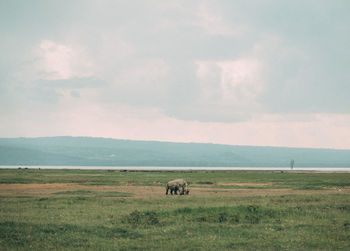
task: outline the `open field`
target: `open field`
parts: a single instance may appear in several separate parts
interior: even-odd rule
[[[0,175],[0,250],[62,249],[83,250],[89,249],[116,250],[176,250],[180,249],[191,250],[281,250],[350,250],[350,173],[312,173],[241,171],[140,172],[76,170],[2,169]],[[164,186],[168,180],[181,177],[191,182],[191,191],[189,196],[166,196]]]

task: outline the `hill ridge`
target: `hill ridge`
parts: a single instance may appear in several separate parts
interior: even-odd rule
[[[288,166],[291,159],[295,159],[296,166],[307,166],[350,167],[350,150],[321,148],[306,148],[263,146],[248,146],[217,144],[212,143],[180,142],[137,140],[92,137],[54,136],[52,137],[40,137],[30,138],[26,137],[14,138],[0,138],[0,165],[54,165],[119,166]]]

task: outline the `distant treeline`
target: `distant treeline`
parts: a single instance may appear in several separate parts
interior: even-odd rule
[[[236,146],[215,144],[193,143],[177,143],[167,142],[123,140],[104,138],[78,137],[43,137],[41,138],[0,138],[0,165],[65,165],[88,166],[223,166],[252,166],[271,166],[288,167],[291,159],[295,159],[295,167],[309,167],[314,166],[323,167],[350,167],[350,150],[317,149],[303,148],[271,147],[245,146]]]

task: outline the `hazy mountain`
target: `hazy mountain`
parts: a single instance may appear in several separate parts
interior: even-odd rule
[[[195,143],[179,143],[148,141],[138,141],[103,138],[77,137],[44,137],[42,138],[0,138],[0,165],[85,165],[108,166],[288,166],[291,159],[295,159],[295,166],[318,166],[341,167],[350,167],[350,150],[317,149],[301,148],[271,147],[243,146],[237,146],[213,144]]]

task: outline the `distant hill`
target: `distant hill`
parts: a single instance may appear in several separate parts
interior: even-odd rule
[[[350,167],[350,150],[317,149],[301,148],[273,147],[243,146],[197,143],[179,143],[148,141],[137,141],[102,138],[80,137],[44,137],[40,138],[0,138],[0,165],[64,165],[87,166],[205,166],[252,166],[272,166],[288,167],[291,159],[295,160],[295,167],[325,166],[330,167]]]

